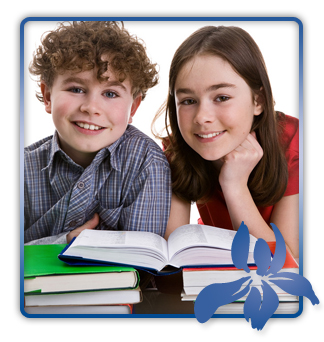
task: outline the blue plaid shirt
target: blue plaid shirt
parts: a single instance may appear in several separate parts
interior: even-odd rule
[[[85,169],[77,164],[59,148],[57,133],[25,148],[24,159],[24,214],[25,222],[24,233],[25,243],[48,236],[44,243],[57,243],[56,236],[64,236],[93,217],[94,213],[98,212],[100,220],[98,229],[148,231],[164,236],[170,210],[171,192],[171,181],[169,165],[162,151],[155,142],[133,126],[128,126],[123,136],[110,146],[99,151],[90,165]]]

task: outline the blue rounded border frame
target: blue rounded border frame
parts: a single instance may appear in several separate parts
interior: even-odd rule
[[[194,314],[131,314],[109,315],[100,314],[87,315],[83,314],[77,315],[39,314],[28,314],[24,309],[24,171],[23,166],[24,162],[23,158],[24,144],[24,44],[25,40],[24,31],[24,27],[27,22],[34,21],[71,21],[75,20],[92,21],[110,20],[117,21],[241,21],[245,22],[250,21],[264,21],[281,22],[286,21],[298,23],[299,33],[299,44],[298,48],[299,58],[299,123],[299,205],[299,248],[300,254],[299,273],[303,276],[303,25],[300,19],[293,17],[127,17],[123,16],[105,17],[76,17],[69,16],[65,17],[28,17],[23,20],[20,25],[20,119],[20,127],[19,156],[20,172],[19,171],[20,218],[20,310],[23,315],[28,318],[195,318]],[[303,297],[299,297],[299,310],[294,314],[275,314],[270,318],[296,318],[303,312]],[[244,318],[244,314],[214,314],[211,318]]]

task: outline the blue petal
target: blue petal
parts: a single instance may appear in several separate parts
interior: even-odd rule
[[[286,258],[286,247],[285,242],[280,231],[276,225],[272,223],[271,224],[272,228],[276,238],[276,246],[274,255],[271,263],[270,268],[267,273],[270,274],[270,273],[274,274],[280,271],[282,268],[285,262]]]
[[[311,301],[313,305],[319,304],[319,300],[315,294],[309,281],[304,277],[298,274],[293,273],[289,272],[281,272],[277,274],[269,277],[269,280],[278,286],[283,290],[291,295],[302,296],[307,297]],[[287,278],[285,279],[271,279],[274,277]]]
[[[254,259],[257,266],[257,270],[256,273],[260,276],[264,276],[266,273],[271,263],[271,252],[267,243],[262,239],[258,239],[255,245],[254,252]]]
[[[244,305],[244,315],[247,322],[251,317],[251,324],[253,329],[261,330],[269,319],[277,309],[279,304],[279,300],[276,293],[266,282],[262,281],[263,296],[263,300],[261,303],[261,295],[257,289],[253,287],[250,292]]]
[[[259,291],[254,287],[252,286],[249,294],[245,302],[244,307],[244,316],[247,322],[250,318],[255,317],[258,315],[260,306],[261,306],[261,295]]]
[[[243,221],[242,221],[241,225],[236,233],[232,243],[231,253],[232,257],[232,260],[234,264],[237,269],[243,269],[248,273],[250,272],[250,268],[249,270],[247,263],[249,250],[250,239],[248,227],[245,225]]]
[[[244,289],[238,292],[243,284],[251,277],[244,277],[238,280],[232,282],[226,283],[218,283],[212,284],[204,288],[199,294],[196,299],[194,309],[196,318],[200,323],[204,323],[209,320],[216,311],[220,306],[228,304],[239,299],[248,293],[250,289],[250,284],[252,280],[249,283]]]

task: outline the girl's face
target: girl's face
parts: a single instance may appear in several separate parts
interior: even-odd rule
[[[258,103],[258,96],[254,95],[250,88],[241,76],[237,74],[228,62],[218,56],[202,55],[194,58],[186,63],[179,72],[175,85],[175,97],[179,129],[186,143],[204,159],[212,161],[217,161],[232,151],[244,141],[250,132],[254,116],[261,114],[263,110],[262,105]]]

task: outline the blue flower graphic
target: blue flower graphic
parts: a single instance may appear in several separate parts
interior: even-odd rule
[[[271,223],[276,239],[276,245],[275,252],[272,259],[270,249],[267,243],[262,239],[258,239],[255,244],[254,251],[254,258],[257,269],[256,274],[267,279],[262,281],[263,300],[258,289],[251,284],[252,282],[251,276],[247,276],[235,281],[227,283],[215,283],[205,287],[199,294],[196,300],[194,309],[197,320],[201,323],[208,321],[219,307],[233,302],[248,294],[244,306],[244,316],[247,322],[251,317],[251,324],[253,329],[262,330],[267,321],[274,313],[278,307],[279,303],[279,299],[277,294],[267,282],[270,281],[289,294],[297,296],[305,296],[311,301],[313,305],[320,303],[315,294],[309,281],[301,275],[289,272],[282,272],[278,273],[282,268],[286,259],[286,248],[284,240],[279,230],[276,225]],[[242,222],[233,240],[231,253],[233,263],[236,268],[245,270],[247,274],[250,272],[247,262],[249,250],[250,239],[248,227]],[[242,286],[250,279],[249,283],[241,290]]]

